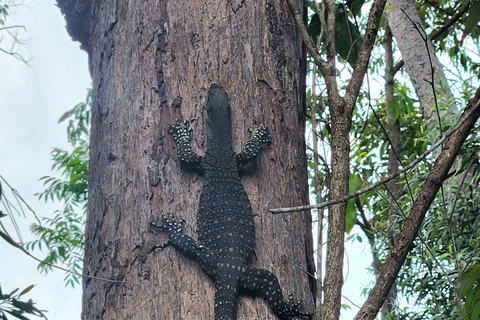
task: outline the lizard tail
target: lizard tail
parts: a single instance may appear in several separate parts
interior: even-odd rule
[[[238,274],[232,273],[232,269],[219,269],[216,279],[215,286],[216,284],[215,303],[215,320],[236,320],[236,313],[238,294],[238,283],[240,275]]]

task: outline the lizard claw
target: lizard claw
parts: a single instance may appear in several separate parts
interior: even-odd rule
[[[303,312],[302,313],[299,309],[300,304],[304,301],[300,300],[296,302],[293,302],[293,300],[294,294],[290,294],[286,300],[285,301],[286,306],[288,311],[287,313],[288,319],[295,317],[306,318],[311,319],[312,315],[311,313]]]
[[[268,130],[268,125],[263,125],[263,124],[259,126],[259,127],[255,133],[255,134],[258,138],[261,144],[264,144],[268,146],[271,144],[271,137]]]
[[[190,128],[190,124],[188,120],[185,120],[181,121],[180,119],[176,119],[176,123],[174,126],[172,125],[169,126],[168,133],[173,136],[174,140],[178,143],[179,141],[184,140],[190,141],[193,130],[194,129]]]

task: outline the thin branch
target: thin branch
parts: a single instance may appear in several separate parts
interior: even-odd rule
[[[446,214],[445,215],[447,222],[448,229],[451,237],[453,253],[455,257],[455,263],[458,273],[456,286],[454,286],[457,302],[458,316],[460,320],[462,318],[461,305],[461,298],[460,291],[462,275],[463,274],[458,253],[458,250],[456,245],[454,232],[453,227],[453,215],[455,211],[458,199],[459,199],[461,192],[467,176],[475,161],[475,157],[472,158],[468,167],[464,174],[458,189],[452,208],[450,215]],[[447,206],[442,206],[445,208]]]
[[[337,101],[336,105],[341,105],[338,101],[340,98],[338,88],[336,81],[336,73],[334,61],[330,62],[326,62],[320,55],[312,39],[308,33],[307,29],[303,21],[303,18],[295,4],[294,0],[286,0],[288,6],[295,21],[296,26],[308,52],[318,67],[325,81],[325,84],[328,89],[329,98]],[[328,19],[327,28],[336,14],[333,13],[333,18]],[[328,45],[326,49],[335,52],[335,48],[328,49]],[[327,57],[329,57],[333,54],[327,52]],[[328,31],[326,35],[328,39]]]
[[[33,259],[38,262],[74,275],[81,277],[93,279],[109,282],[116,283],[124,283],[124,281],[122,281],[107,279],[93,276],[83,275],[79,273],[73,271],[44,261],[34,256],[14,240],[12,239],[8,233],[0,231],[0,235],[4,240],[15,248],[21,251],[25,254]]]
[[[316,192],[316,199],[322,199],[321,190],[321,181],[318,172],[319,163],[318,144],[318,136],[316,116],[317,112],[316,85],[316,65],[313,65],[312,80],[312,102],[310,106],[312,131],[313,135],[313,146],[314,174],[313,181]],[[318,284],[316,288],[315,314],[320,314],[322,306],[323,286],[323,282],[322,278],[323,274],[323,222],[324,214],[323,209],[317,210],[318,220],[317,230],[318,232],[316,261],[317,263],[317,278]]]
[[[39,218],[36,213],[28,204],[23,198],[17,190],[11,186],[5,178],[0,174],[0,179],[4,181],[4,182],[8,187],[11,191],[14,196],[17,200],[17,202],[20,201],[25,205],[34,216],[41,227],[42,225],[42,224]]]
[[[329,206],[348,201],[350,199],[372,190],[382,185],[395,178],[414,167],[424,159],[430,154],[437,148],[442,145],[444,141],[459,129],[467,121],[470,114],[461,118],[458,123],[439,140],[428,150],[421,155],[415,160],[406,166],[402,168],[397,172],[389,175],[385,178],[346,196],[340,198],[327,201],[318,204],[298,206],[297,207],[279,208],[271,209],[270,212],[274,214],[293,212],[324,208]]]
[[[291,12],[296,24],[297,28],[310,55],[314,61],[314,63],[318,66],[320,70],[323,74],[327,74],[328,67],[326,62],[322,59],[320,55],[315,48],[313,41],[308,33],[308,32],[303,21],[302,15],[300,13],[294,1],[295,0],[286,0],[288,6]]]
[[[1,48],[0,47],[0,51],[15,58],[16,59],[28,65],[29,65],[27,60],[24,60],[26,59],[22,57],[22,55],[16,52],[8,51]]]
[[[423,41],[426,49],[430,67],[431,71],[431,80],[423,80],[430,84],[432,91],[435,104],[436,113],[438,118],[439,126],[440,138],[442,135],[442,123],[439,109],[437,96],[435,88],[435,69],[433,66],[432,56],[429,45],[428,41],[428,37],[425,30],[421,24],[414,21],[401,7],[400,9],[402,12],[412,24],[415,30],[416,30]]]
[[[5,30],[11,29],[20,28],[24,30],[25,30],[27,29],[23,26],[19,25],[15,25],[11,26],[5,27],[0,28],[0,31]]]

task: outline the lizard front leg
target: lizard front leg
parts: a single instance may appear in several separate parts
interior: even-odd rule
[[[246,165],[250,162],[260,153],[261,149],[265,147],[270,146],[271,142],[271,137],[268,131],[268,126],[260,125],[256,132],[252,135],[247,142],[243,151],[237,155],[237,161],[239,169],[243,168]],[[251,132],[251,129],[248,130]]]
[[[190,123],[186,120],[182,121],[177,118],[175,126],[170,126],[168,131],[172,136],[177,146],[177,153],[180,161],[184,164],[196,171],[200,172],[200,173],[204,171],[202,166],[203,158],[192,151],[191,144],[191,135],[193,131],[190,127]]]

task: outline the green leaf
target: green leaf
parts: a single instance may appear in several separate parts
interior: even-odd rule
[[[476,293],[474,298],[472,298],[471,304],[473,308],[472,307],[471,318],[473,320],[477,320],[479,319],[480,311],[480,290],[476,290]],[[469,311],[470,310],[467,310],[467,314]]]
[[[463,275],[461,280],[460,293],[461,297],[465,297],[472,289],[475,283],[480,281],[480,264],[476,264],[468,268],[467,270]],[[480,288],[477,289],[480,290]]]
[[[353,67],[355,65],[359,51],[363,42],[363,39],[356,25],[351,22],[348,18],[347,11],[341,10],[337,11],[336,20],[336,28],[337,32],[335,33],[336,49],[337,53]]]
[[[346,304],[341,304],[341,308],[345,310],[351,309],[350,305]]]
[[[361,7],[362,7],[365,1],[366,0],[348,0],[346,4],[351,10],[354,15],[357,16],[359,15],[361,11]]]
[[[336,52],[353,67],[355,65],[359,51],[363,42],[363,39],[356,25],[348,19],[348,12],[341,7],[338,6],[336,15],[335,40]],[[321,32],[321,28],[319,16],[316,12],[312,17],[308,26],[307,30],[314,43],[317,43],[317,38]],[[355,0],[352,4],[359,8],[364,4],[359,0]],[[326,9],[324,14],[327,14]]]
[[[394,123],[398,118],[400,114],[400,106],[397,101],[396,99],[392,99],[388,106],[388,111],[391,118],[391,122]]]
[[[30,320],[30,319],[22,315],[22,312],[19,310],[8,310],[4,309],[6,310],[2,310],[5,311],[17,318],[23,320]]]
[[[356,222],[357,218],[357,213],[355,205],[354,199],[350,199],[347,203],[346,213],[346,217],[345,232],[350,233]]]
[[[0,232],[0,236],[7,242],[13,246],[17,248],[21,248],[19,244],[13,240],[10,236],[6,234],[1,231]],[[17,288],[16,290],[18,290]],[[12,292],[11,294],[13,294]]]
[[[13,296],[17,291],[19,291],[20,288],[17,288],[13,290],[9,293],[9,296]]]
[[[351,174],[350,173],[349,182],[349,193],[351,193],[355,192],[359,190],[363,187],[363,182],[359,175]]]
[[[308,34],[312,37],[312,39],[315,44],[317,43],[317,39],[321,32],[321,26],[319,17],[317,13],[315,13],[312,17],[307,27]]]
[[[22,291],[18,296],[19,297],[27,293],[32,290],[35,286],[34,284],[33,284],[29,286],[23,290]]]
[[[480,20],[480,2],[477,2],[473,4],[470,7],[468,11],[468,15],[467,20],[465,24],[465,28],[461,39],[461,44],[462,46],[465,39],[473,30],[477,25],[477,24]]]

